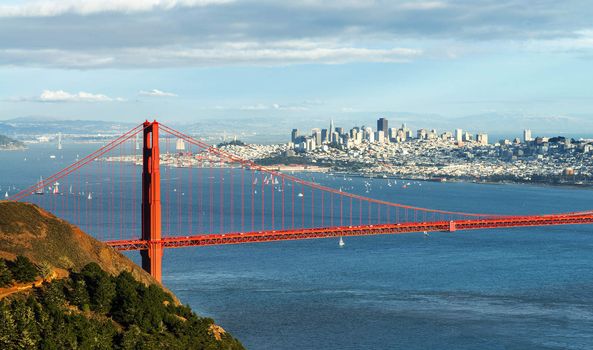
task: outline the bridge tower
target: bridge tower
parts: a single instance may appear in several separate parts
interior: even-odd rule
[[[142,125],[144,126],[143,137],[143,160],[142,183],[142,240],[148,241],[148,248],[141,251],[142,263],[142,268],[149,273],[157,280],[161,283],[162,277],[162,263],[163,249],[161,241],[161,208],[160,175],[159,134],[159,124],[155,121],[151,122],[147,121]]]

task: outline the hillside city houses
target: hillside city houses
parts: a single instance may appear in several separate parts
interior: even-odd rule
[[[419,129],[415,133],[404,124],[398,128],[389,128],[389,121],[385,118],[379,118],[376,129],[366,126],[353,128],[347,131],[331,122],[328,129],[313,128],[308,135],[301,134],[296,128],[292,130],[290,142],[281,147],[287,156],[300,156],[309,158],[313,163],[329,165],[354,163],[365,166],[363,172],[378,173],[417,178],[430,178],[434,177],[457,178],[490,179],[529,181],[535,180],[545,182],[551,177],[571,177],[571,182],[591,181],[593,177],[593,140],[582,139],[576,140],[560,136],[552,137],[533,137],[530,129],[523,130],[523,139],[503,139],[491,144],[486,133],[475,134],[459,129],[438,134],[436,130]],[[268,154],[259,157],[273,156],[272,152]],[[341,170],[348,171],[348,167],[344,166]]]

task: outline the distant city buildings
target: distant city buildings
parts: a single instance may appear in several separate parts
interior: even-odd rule
[[[377,131],[382,133],[383,134],[382,139],[389,138],[388,127],[388,120],[385,118],[379,118],[377,122]]]
[[[335,126],[333,119],[330,120],[329,129],[325,129],[313,128],[309,135],[300,135],[298,129],[293,129],[291,135],[290,148],[300,152],[307,152],[312,151],[318,148],[339,147],[348,149],[362,145],[363,143],[376,144],[383,144],[398,143],[416,140],[437,140],[437,139],[454,142],[461,147],[466,142],[476,142],[480,145],[488,145],[488,134],[484,133],[473,135],[469,132],[462,129],[456,129],[453,133],[446,131],[439,135],[435,129],[418,129],[415,133],[403,122],[400,128],[394,127],[389,128],[389,122],[386,118],[382,117],[377,120],[377,126],[376,130],[369,126],[357,126],[347,130],[339,126]]]

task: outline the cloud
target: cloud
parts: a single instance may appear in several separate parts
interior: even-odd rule
[[[271,42],[267,43],[241,42],[231,42],[199,47],[129,48],[107,52],[97,51],[93,54],[87,52],[59,50],[0,50],[0,65],[18,61],[20,66],[45,66],[61,68],[160,67],[174,66],[179,67],[190,67],[236,65],[282,65],[316,63],[327,64],[338,64],[356,62],[407,62],[422,55],[423,51],[415,48],[366,48],[347,46],[339,46],[333,43]],[[173,96],[168,93],[157,90],[139,92],[142,96]]]
[[[205,109],[224,110],[255,111],[307,111],[324,104],[320,101],[304,101],[300,103],[289,104],[271,103],[267,104],[263,103],[258,103],[246,105],[238,106],[222,106],[220,105],[212,107],[208,107]]]
[[[175,8],[192,7],[199,7],[203,6],[224,4],[232,2],[234,0],[70,0],[50,1],[47,0],[43,1],[36,1],[23,4],[11,5],[0,5],[0,17],[50,17],[68,14],[89,15],[108,12],[117,12],[128,13],[145,12],[159,10],[170,10]]]
[[[587,0],[543,1],[505,0],[308,0],[298,2],[265,0],[236,1],[230,0],[79,0],[51,1],[44,0],[0,7],[0,65],[53,67],[83,69],[110,67],[114,68],[243,65],[341,64],[357,62],[408,62],[425,56],[450,59],[473,53],[493,53],[541,50],[593,51],[583,33],[593,29],[589,15],[593,10],[593,2]]]
[[[153,89],[148,91],[143,91],[143,90],[139,92],[139,95],[143,96],[158,97],[176,97],[179,95],[169,92],[165,92],[157,89]]]
[[[442,1],[417,1],[415,2],[407,2],[402,4],[400,8],[407,10],[430,10],[446,8],[448,4]]]
[[[120,98],[113,98],[106,95],[89,93],[87,92],[69,93],[63,90],[44,90],[38,97],[33,99],[34,100],[40,102],[114,102],[112,101],[120,102],[126,99]]]

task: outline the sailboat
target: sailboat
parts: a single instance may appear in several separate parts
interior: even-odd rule
[[[44,194],[44,190],[43,179],[41,176],[38,184],[38,188],[34,193],[37,195],[42,195]]]
[[[92,192],[89,192],[88,195],[87,199],[90,200],[92,200]]]
[[[6,198],[10,197],[9,196],[8,192],[6,192],[4,197]]]
[[[345,244],[342,237],[340,236],[339,242],[339,246],[340,248],[345,246]]]
[[[55,194],[59,194],[59,184],[60,186],[59,182],[56,182],[54,185],[52,193]]]

